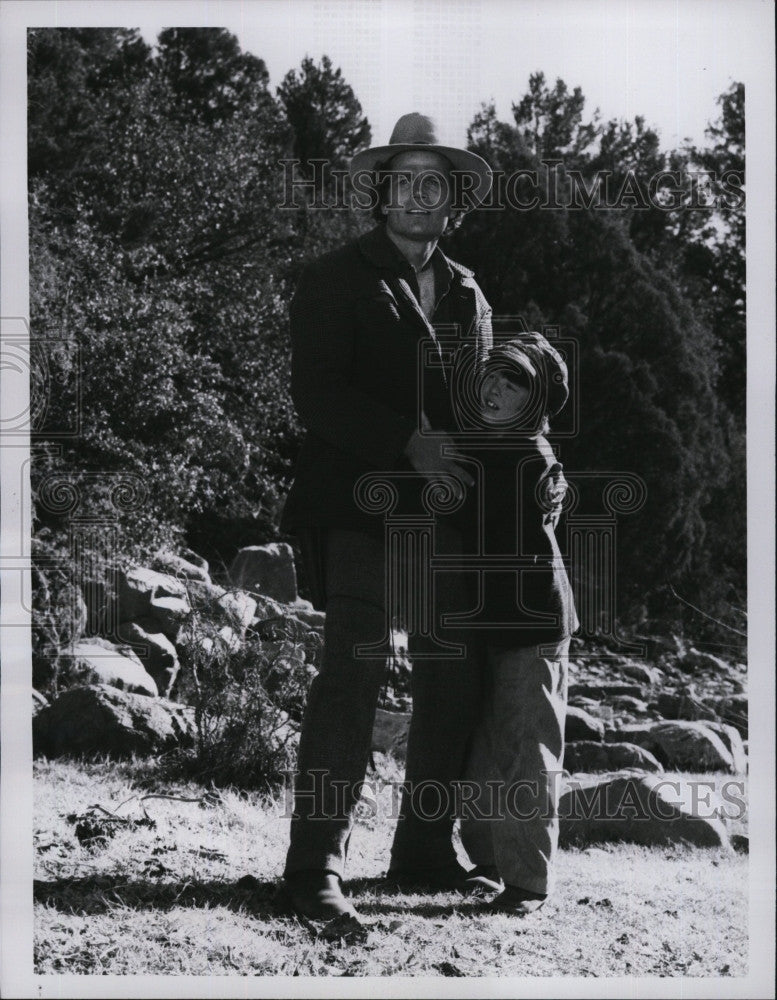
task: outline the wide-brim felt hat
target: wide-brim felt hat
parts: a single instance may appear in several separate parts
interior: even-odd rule
[[[437,128],[433,119],[418,112],[412,112],[401,117],[397,122],[387,145],[372,147],[356,154],[350,162],[349,171],[352,179],[356,173],[369,172],[385,167],[390,159],[402,153],[421,150],[438,153],[447,159],[455,172],[472,175],[474,183],[466,188],[466,197],[470,207],[474,207],[486,198],[492,186],[492,170],[483,158],[470,151],[442,144],[438,141]]]

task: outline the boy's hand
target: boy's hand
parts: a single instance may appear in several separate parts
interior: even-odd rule
[[[555,463],[541,478],[541,504],[546,513],[545,523],[551,523],[556,528],[561,514],[568,489],[568,484],[563,474],[563,466],[559,463]]]
[[[405,454],[413,468],[424,475],[431,481],[438,479],[440,474],[452,475],[459,481],[453,490],[458,499],[463,498],[464,491],[461,482],[471,487],[474,482],[472,476],[456,461],[457,455],[443,456],[442,452],[443,448],[451,449],[455,448],[454,442],[446,434],[428,438],[416,430],[406,445]]]

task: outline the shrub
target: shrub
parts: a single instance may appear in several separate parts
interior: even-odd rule
[[[301,637],[294,622],[278,625],[277,631],[282,637],[268,640],[255,631],[248,634],[240,648],[232,648],[219,632],[220,621],[195,611],[186,627],[188,634],[181,646],[182,669],[176,697],[194,704],[197,735],[196,746],[192,752],[179,754],[175,763],[187,776],[216,785],[270,791],[279,786],[285,773],[294,768],[302,709],[315,668],[313,662],[321,645],[314,633]]]

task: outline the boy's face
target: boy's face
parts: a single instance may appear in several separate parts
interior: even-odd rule
[[[483,381],[480,392],[483,418],[488,422],[503,425],[514,420],[524,409],[529,401],[531,393],[529,388],[508,378],[499,372],[493,372],[486,375]]]

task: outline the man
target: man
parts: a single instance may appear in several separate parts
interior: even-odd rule
[[[451,443],[445,433],[455,429],[445,352],[432,323],[476,345],[477,357],[484,357],[491,345],[490,310],[470,271],[448,259],[436,245],[440,237],[456,224],[462,212],[452,207],[454,173],[464,178],[473,206],[484,199],[491,185],[491,168],[476,154],[438,144],[431,120],[415,112],[400,119],[387,146],[366,150],[352,160],[351,176],[378,169],[382,178],[376,228],[351,244],[317,259],[304,270],[291,304],[292,398],[307,431],[284,513],[283,528],[298,535],[306,574],[316,606],[326,609],[323,667],[311,686],[301,733],[290,842],[281,894],[289,908],[311,920],[356,913],[343,894],[341,884],[354,810],[368,761],[376,706],[387,660],[360,656],[357,647],[380,644],[392,612],[387,606],[384,524],[355,497],[355,486],[366,473],[383,473],[406,511],[419,511],[423,483],[438,476],[452,476],[459,491],[472,479],[443,448]],[[439,809],[440,790],[448,794],[462,774],[467,741],[476,720],[481,690],[480,669],[471,654],[432,659],[429,639],[411,634],[413,712],[408,742],[406,782],[388,875],[402,887],[472,889],[452,847],[450,807]],[[450,572],[435,579],[433,617],[467,608],[460,576]],[[441,518],[436,525],[437,552],[454,555],[461,550],[461,536]],[[419,367],[419,342],[432,339],[438,364]],[[456,643],[455,630],[448,630],[445,641]]]

